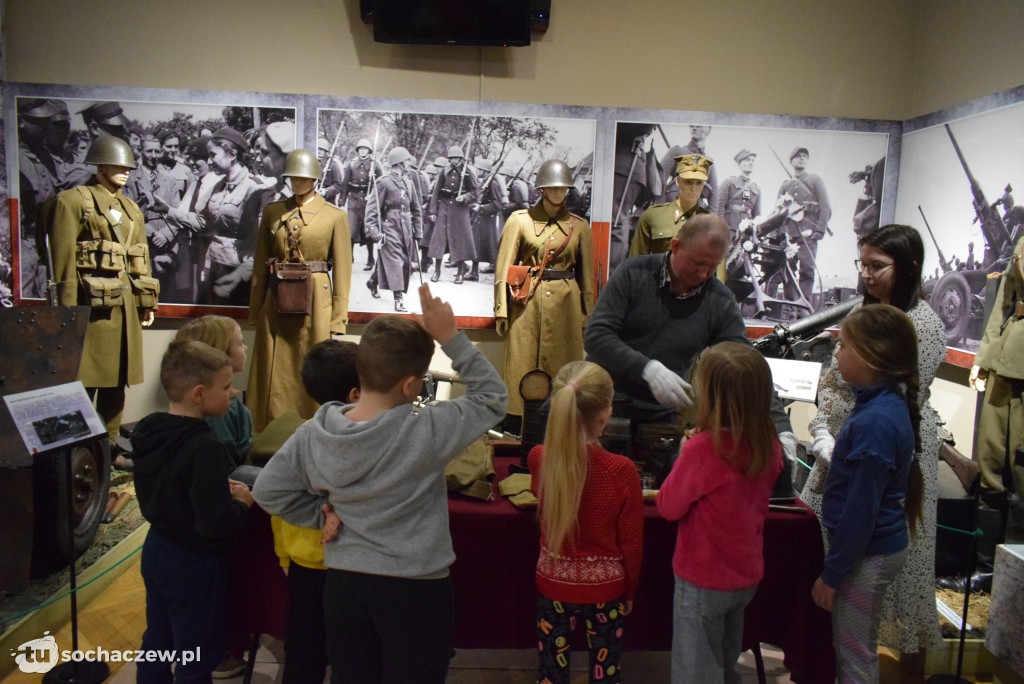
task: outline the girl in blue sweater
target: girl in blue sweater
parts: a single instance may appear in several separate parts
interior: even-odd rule
[[[831,541],[823,572],[812,589],[812,597],[821,608],[831,611],[839,682],[879,682],[877,647],[879,622],[885,591],[905,562],[909,540],[908,529],[920,525],[923,483],[916,455],[920,449],[918,387],[918,348],[914,326],[906,314],[891,305],[871,304],[852,312],[842,324],[836,358],[841,377],[855,388],[856,405],[839,433],[825,487],[822,522]]]

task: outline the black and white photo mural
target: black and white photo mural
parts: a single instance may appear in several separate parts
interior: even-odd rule
[[[619,121],[616,126],[609,263],[611,270],[631,253],[638,253],[637,243],[630,252],[639,218],[653,204],[677,202],[676,157],[702,155],[713,160],[699,205],[725,218],[735,239],[726,264],[726,280],[748,320],[780,321],[799,318],[851,296],[856,290],[858,277],[854,264],[857,237],[877,226],[881,210],[885,160],[890,139],[887,132],[803,129],[762,126],[738,126],[709,123],[679,124]]]
[[[971,353],[978,351],[982,332],[986,293],[991,274],[1003,273],[1024,225],[1024,208],[1014,202],[1024,190],[1024,104],[1017,103],[964,117],[929,116],[926,120],[908,122],[903,138],[895,221],[918,227],[925,242],[925,290],[928,301],[944,322],[949,347]],[[985,106],[984,99],[975,104]]]
[[[88,182],[96,168],[85,161],[91,142],[103,135],[119,137],[130,145],[136,164],[123,193],[138,204],[145,217],[153,274],[160,282],[160,316],[195,315],[202,308],[236,307],[244,317],[248,301],[255,235],[262,206],[291,194],[281,177],[285,155],[297,146],[296,107],[243,104],[199,104],[192,102],[152,102],[63,96],[49,93],[45,96],[19,95],[13,98],[17,122],[16,155],[11,195],[18,203],[17,223],[12,216],[12,236],[18,256],[17,300],[44,300],[47,295],[46,242],[37,222],[40,206],[60,192]]]
[[[566,203],[573,212],[589,218],[596,131],[595,120],[521,116],[474,115],[317,108],[317,153],[326,174],[321,189],[326,199],[347,210],[352,234],[354,260],[349,309],[358,321],[359,315],[394,312],[394,292],[413,291],[422,282],[430,282],[433,293],[452,303],[456,315],[463,318],[467,327],[487,324],[494,314],[494,271],[499,239],[506,219],[514,210],[530,208],[540,197],[532,184],[538,167],[548,159],[561,159],[572,168],[575,184]],[[398,217],[407,203],[412,225],[406,229]],[[419,311],[418,296],[406,299],[410,311]],[[384,181],[388,176],[404,179],[396,183]],[[404,186],[412,199],[400,198]]]

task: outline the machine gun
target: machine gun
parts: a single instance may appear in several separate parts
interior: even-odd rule
[[[955,151],[969,181],[973,198],[973,205],[976,215],[976,221],[980,224],[982,232],[986,242],[986,248],[982,266],[986,268],[990,266],[1005,254],[1008,256],[1013,247],[1007,227],[993,204],[988,203],[978,182],[971,172],[957,141],[949,125],[944,124]]]
[[[765,356],[773,358],[792,358],[797,360],[827,362],[834,346],[834,339],[830,334],[821,335],[825,329],[839,323],[863,300],[863,296],[856,296],[841,303],[792,322],[785,322],[776,324],[773,331],[753,341],[753,346]]]

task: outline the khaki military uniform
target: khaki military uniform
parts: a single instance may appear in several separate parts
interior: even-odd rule
[[[299,373],[303,357],[314,345],[329,338],[332,333],[345,333],[348,321],[348,305],[352,263],[350,230],[347,214],[318,195],[300,208],[293,198],[269,204],[264,209],[258,233],[250,298],[249,321],[257,328],[246,402],[252,412],[253,432],[261,432],[268,422],[290,410],[309,419],[319,406],[304,390]],[[285,260],[289,255],[288,230],[299,230],[298,245],[304,261],[326,261],[331,267],[331,273],[313,273],[312,315],[278,314],[276,291],[270,280],[267,261],[271,258]]]
[[[514,212],[505,224],[499,246],[495,276],[495,318],[508,318],[501,375],[509,389],[508,414],[522,416],[523,402],[519,390],[519,381],[527,373],[539,367],[553,377],[565,363],[584,359],[583,328],[594,306],[594,251],[590,226],[585,220],[566,211],[553,218],[548,217],[541,202],[529,209]],[[569,232],[571,222],[574,226],[568,245],[547,265],[547,271],[574,271],[573,277],[540,281],[530,299],[525,304],[512,301],[507,284],[507,272],[510,265],[539,265],[546,252],[560,248]]]
[[[1018,456],[1024,445],[1024,332],[1024,237],[1017,242],[1006,272],[999,286],[996,300],[997,306],[993,308],[974,364],[989,371],[985,396],[977,432],[977,454],[982,473],[983,498],[993,508],[1003,508],[1008,490],[1014,488],[1019,496],[1024,488],[1024,454]]]
[[[654,205],[645,210],[638,221],[628,255],[630,257],[646,254],[664,253],[669,251],[671,242],[685,222],[695,215],[709,212],[702,205],[696,205],[687,212],[683,212],[677,201]]]
[[[52,248],[59,303],[71,306],[91,303],[81,282],[85,277],[99,277],[119,280],[122,286],[123,304],[111,307],[97,307],[92,309],[84,343],[79,378],[87,388],[101,388],[98,409],[112,435],[116,434],[124,404],[124,387],[143,382],[142,320],[147,310],[155,309],[155,279],[149,278],[151,271],[144,219],[139,207],[121,192],[111,193],[94,178],[89,184],[61,192],[55,199],[52,221],[48,229]],[[87,242],[101,240],[119,244],[126,254],[107,268],[95,268],[84,265],[89,259],[97,260],[96,251],[86,248]],[[136,299],[147,280],[152,289],[146,296],[149,306]],[[103,247],[108,252],[117,248]],[[92,197],[91,204],[84,193]]]

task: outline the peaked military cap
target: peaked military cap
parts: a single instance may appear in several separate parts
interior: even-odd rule
[[[118,102],[100,102],[92,105],[78,112],[82,117],[84,122],[88,125],[94,122],[112,126],[126,126],[130,123],[123,114],[123,110]]]
[[[806,147],[798,146],[793,150],[789,156],[789,161],[792,161],[796,156],[802,152],[809,157],[809,151]]]
[[[676,166],[676,171],[679,178],[686,180],[696,180],[707,181],[709,176],[709,169],[714,163],[712,159],[698,153],[675,156]]]
[[[735,155],[734,160],[737,164],[741,162],[745,159],[751,157],[757,157],[756,153],[749,150],[745,148],[743,148]]]

